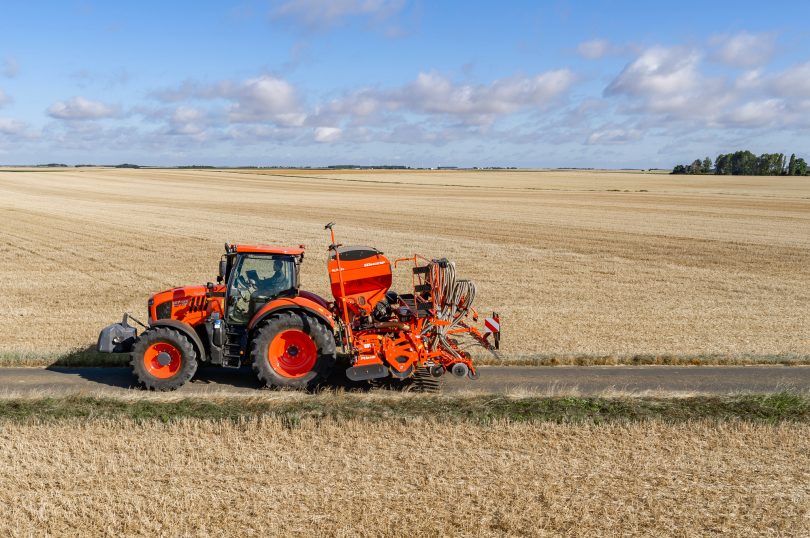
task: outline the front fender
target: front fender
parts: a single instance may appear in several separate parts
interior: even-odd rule
[[[196,349],[198,356],[198,360],[202,361],[206,360],[206,349],[194,328],[190,325],[181,321],[169,319],[162,319],[150,322],[150,327],[168,327],[177,330],[189,338]]]
[[[335,323],[333,316],[324,306],[312,300],[300,296],[289,298],[279,298],[268,303],[257,312],[251,319],[248,325],[248,330],[251,331],[264,319],[277,312],[288,310],[302,310],[318,318],[324,322],[332,329],[334,329]]]

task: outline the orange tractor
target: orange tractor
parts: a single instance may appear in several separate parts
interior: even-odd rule
[[[458,337],[469,336],[468,342],[493,350],[500,346],[499,316],[493,313],[481,331],[470,322],[479,320],[472,306],[476,288],[471,281],[456,279],[454,264],[444,259],[430,261],[418,255],[395,260],[394,267],[407,263],[411,268],[413,288],[403,295],[392,291],[392,263],[376,248],[336,244],[332,222],[326,226],[332,236],[327,267],[334,301],[330,302],[313,293],[300,290],[299,269],[304,257],[304,248],[225,244],[216,284],[175,288],[154,294],[148,301],[148,323],[144,325],[125,313],[123,321],[104,328],[98,337],[99,352],[130,353],[133,372],[143,387],[154,390],[175,390],[193,377],[200,362],[237,368],[248,361],[265,386],[311,388],[324,382],[343,358],[346,377],[355,382],[368,381],[391,383],[430,392],[438,387],[438,378],[448,371],[457,376],[475,379],[479,376],[468,351],[462,348]],[[128,320],[133,319],[145,329],[139,336]]]

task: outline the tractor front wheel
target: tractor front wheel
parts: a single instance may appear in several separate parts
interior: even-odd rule
[[[150,390],[163,391],[175,390],[191,379],[197,370],[197,354],[190,340],[180,332],[166,327],[151,328],[143,333],[136,342],[131,353],[131,364],[134,374],[141,385]]]
[[[336,360],[335,342],[333,333],[327,325],[318,319],[300,312],[283,312],[271,316],[257,330],[253,338],[252,352],[253,368],[259,379],[267,386],[281,388],[312,388],[327,378],[331,372]]]

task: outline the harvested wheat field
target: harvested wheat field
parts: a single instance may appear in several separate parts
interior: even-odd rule
[[[309,248],[302,276],[304,288],[327,294],[325,223],[335,219],[341,243],[375,245],[392,258],[417,253],[456,260],[459,274],[478,282],[477,308],[502,313],[504,359],[559,362],[600,357],[604,363],[635,358],[737,361],[810,360],[810,181],[803,177],[672,176],[664,174],[585,171],[496,171],[132,170],[87,168],[60,170],[0,170],[0,276],[6,284],[0,299],[0,355],[9,363],[48,361],[94,345],[98,330],[127,311],[143,315],[148,295],[167,287],[213,280],[224,242],[306,244]]]
[[[806,425],[754,425],[741,422],[665,424],[575,425],[496,423],[485,426],[461,423],[439,424],[419,419],[408,423],[305,421],[293,425],[270,419],[238,423],[185,420],[173,423],[108,421],[0,425],[0,459],[16,463],[0,467],[0,534],[5,536],[102,534],[107,535],[215,535],[220,536],[297,535],[307,536],[586,535],[804,535],[810,532],[810,428]]]

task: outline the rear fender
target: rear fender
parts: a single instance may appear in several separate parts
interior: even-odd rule
[[[203,361],[207,360],[206,353],[206,348],[194,328],[190,325],[181,321],[168,319],[164,319],[154,321],[150,324],[150,328],[155,327],[166,327],[174,329],[182,333],[190,339],[197,352],[198,360]]]
[[[283,311],[303,311],[314,316],[324,322],[330,329],[334,330],[335,322],[330,312],[321,304],[305,297],[298,296],[290,298],[279,298],[268,303],[263,307],[253,316],[248,325],[248,330],[251,331],[261,323],[265,319],[271,315]]]

